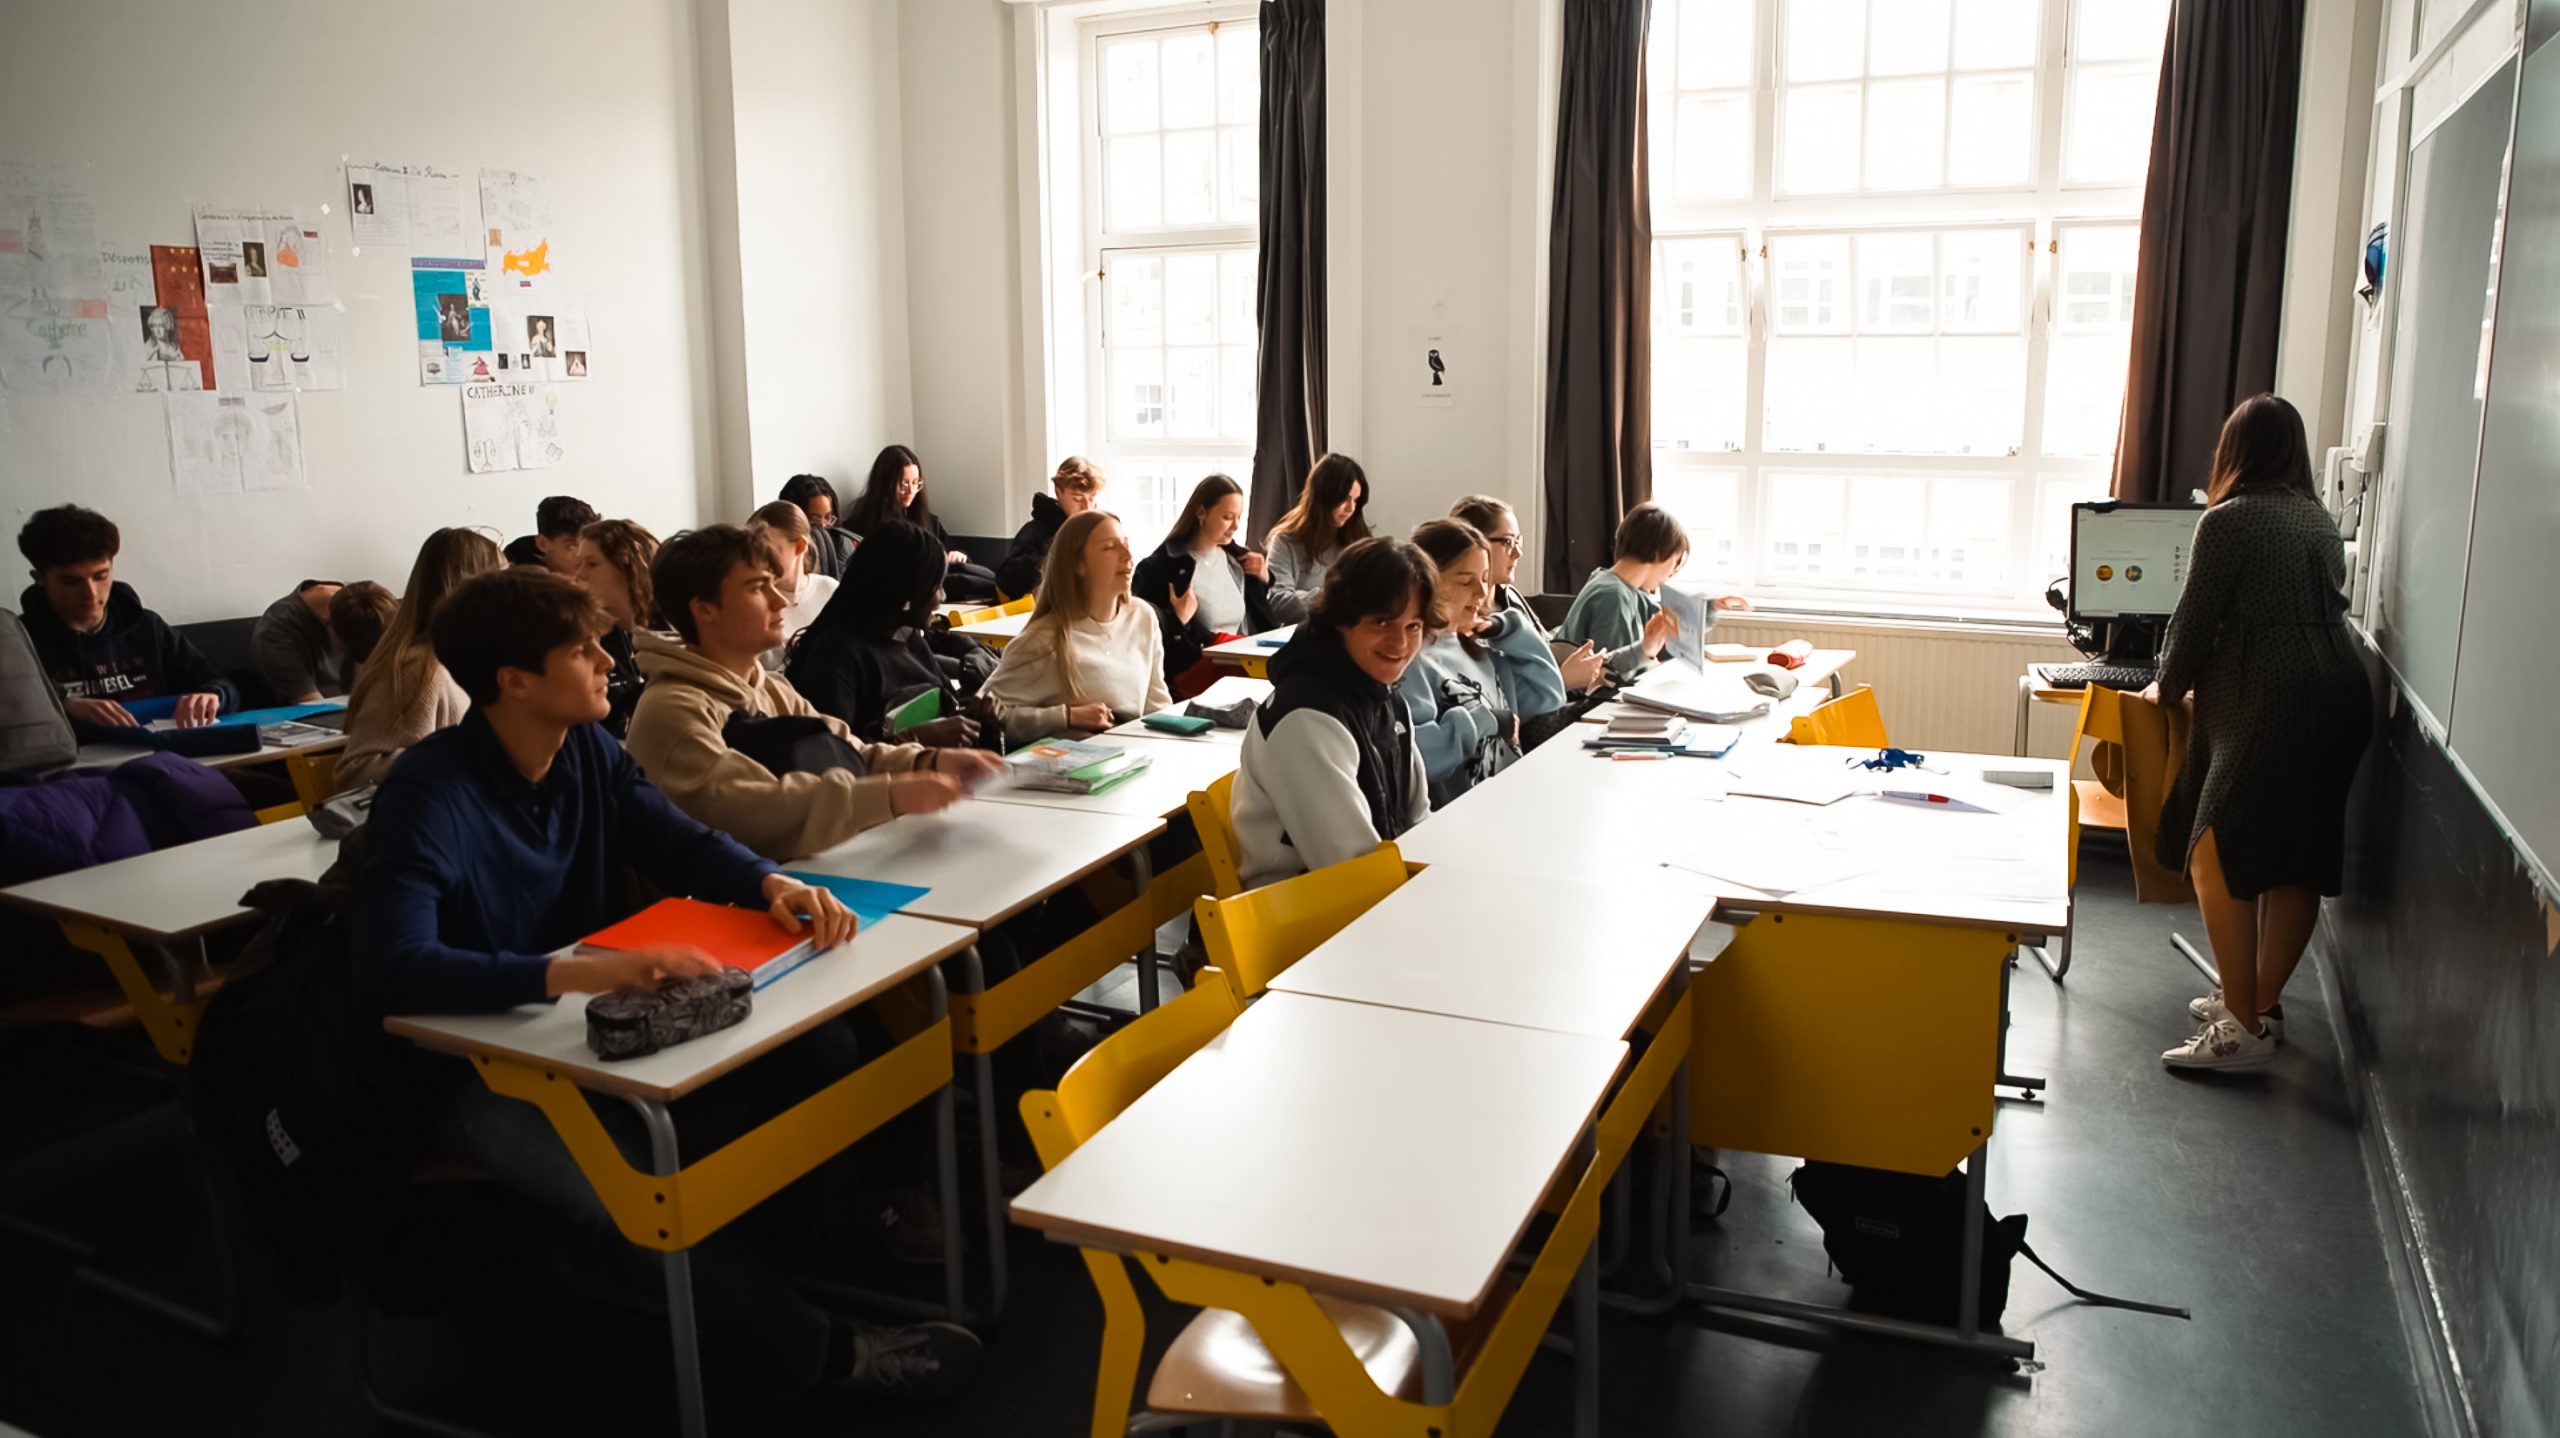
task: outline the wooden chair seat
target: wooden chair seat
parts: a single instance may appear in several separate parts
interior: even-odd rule
[[[2075,779],[2073,785],[2079,799],[2079,823],[2081,827],[2120,831],[2128,827],[2127,805],[2123,797],[2109,792],[2102,783],[2091,779]]]

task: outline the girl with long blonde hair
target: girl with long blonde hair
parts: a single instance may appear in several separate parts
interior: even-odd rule
[[[1156,612],[1133,596],[1134,553],[1116,516],[1090,509],[1065,521],[1051,547],[1031,615],[1020,636],[1004,649],[996,671],[981,690],[1012,744],[1070,731],[1099,731],[1171,706]]]
[[[336,766],[336,783],[341,792],[378,783],[402,751],[427,735],[459,722],[469,709],[469,699],[435,659],[428,626],[437,605],[468,579],[501,567],[504,556],[494,538],[475,530],[447,527],[433,532],[421,547],[396,610],[349,696],[346,720],[347,743]]]

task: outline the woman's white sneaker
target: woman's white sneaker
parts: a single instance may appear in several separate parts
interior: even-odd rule
[[[2278,1046],[2272,1032],[2253,1035],[2237,1020],[2216,1006],[2213,1018],[2185,1043],[2162,1053],[2163,1065],[2175,1069],[2239,1069],[2261,1066],[2273,1060]]]
[[[2222,994],[2218,988],[2210,994],[2191,1000],[2187,1008],[2191,1018],[2200,1024],[2208,1024],[2222,1009]],[[2268,1035],[2280,1044],[2283,1040],[2284,1020],[2280,1006],[2260,1015]]]

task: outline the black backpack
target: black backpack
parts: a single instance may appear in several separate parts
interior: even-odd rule
[[[1789,1180],[1796,1199],[1822,1228],[1826,1255],[1853,1291],[1856,1310],[1951,1327],[1959,1320],[1966,1183],[1961,1171],[1933,1177],[1816,1161],[1804,1164]],[[2012,1257],[2022,1253],[2077,1299],[2099,1305],[2188,1319],[2189,1310],[2108,1297],[2081,1289],[2050,1269],[2026,1242],[2027,1216],[1994,1217],[1983,1207],[1978,1326],[1994,1333],[2007,1301]]]
[[[31,776],[70,765],[77,756],[78,742],[62,702],[17,614],[0,608],[0,776]]]
[[[419,1112],[385,1035],[359,996],[352,971],[354,917],[366,845],[361,828],[343,838],[338,859],[320,881],[274,880],[257,884],[241,901],[264,921],[204,1013],[186,1081],[191,1120],[219,1167],[231,1178],[252,1223],[306,1295],[324,1299],[368,1248],[371,1227],[413,1160]]]

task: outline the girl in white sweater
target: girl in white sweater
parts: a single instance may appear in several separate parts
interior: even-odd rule
[[[1011,744],[1025,743],[1069,730],[1095,732],[1170,706],[1156,611],[1136,601],[1130,589],[1135,557],[1115,516],[1091,510],[1067,519],[1051,546],[1031,616],[1020,635],[1003,649],[999,664],[982,689]]]

